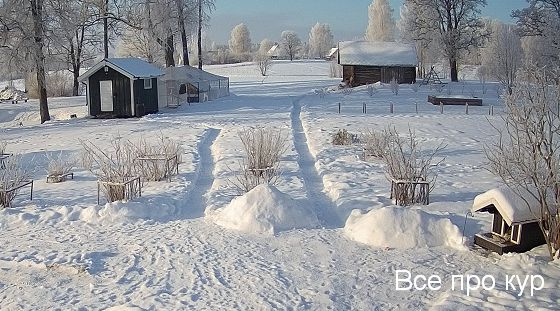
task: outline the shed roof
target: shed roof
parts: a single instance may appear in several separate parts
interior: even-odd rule
[[[339,43],[339,64],[344,65],[384,66],[389,66],[416,67],[418,63],[416,49],[413,44],[394,42],[381,42],[359,41],[347,41]]]
[[[79,81],[83,81],[103,67],[107,66],[115,70],[132,79],[137,78],[152,78],[160,76],[165,73],[160,69],[154,65],[138,58],[107,58],[109,59],[104,59],[92,67],[86,72],[79,77]]]
[[[488,191],[475,197],[471,211],[474,212],[482,212],[487,211],[493,205],[497,210],[510,227],[513,223],[523,223],[536,221],[540,219],[540,208],[538,202],[528,193],[522,196],[528,202],[526,202],[515,192],[508,188],[503,187],[501,188],[496,188]]]

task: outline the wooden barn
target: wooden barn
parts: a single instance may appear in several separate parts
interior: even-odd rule
[[[416,49],[414,45],[410,44],[390,42],[351,41],[339,42],[338,55],[338,62],[343,68],[343,82],[352,87],[380,82],[389,84],[392,79],[396,79],[401,84],[411,84],[416,82],[416,68],[418,63]]]
[[[528,251],[537,246],[545,244],[545,239],[539,224],[540,219],[538,203],[528,193],[524,198],[528,201],[529,205],[510,189],[502,188],[493,189],[475,197],[471,212],[487,212],[493,214],[493,219],[491,232],[475,234],[474,239],[474,243],[479,246],[499,254],[514,252],[523,252]]]
[[[141,117],[147,114],[158,112],[158,77],[164,74],[159,68],[138,58],[111,58],[103,60],[95,65],[79,77],[80,81],[86,85],[87,93],[86,95],[89,115],[96,117],[109,118]]]

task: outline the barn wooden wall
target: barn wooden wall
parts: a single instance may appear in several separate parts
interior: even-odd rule
[[[415,83],[416,79],[416,67],[391,67],[369,66],[355,66],[343,65],[343,80],[351,85],[352,87],[380,82],[384,83],[388,83],[395,77],[400,84],[408,84]]]

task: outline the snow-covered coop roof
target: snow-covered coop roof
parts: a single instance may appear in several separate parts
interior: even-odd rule
[[[164,74],[163,71],[154,65],[138,58],[109,58],[101,61],[92,67],[78,78],[81,82],[102,68],[106,66],[111,68],[132,79],[137,78],[152,78],[160,76]]]
[[[339,43],[339,64],[344,65],[383,66],[416,67],[418,63],[416,49],[414,45],[410,44],[394,42],[381,42],[359,41],[347,41]]]
[[[528,192],[522,197],[528,202],[526,202],[517,194],[508,188],[496,188],[488,191],[475,197],[471,212],[482,212],[489,211],[492,205],[493,205],[510,227],[514,223],[522,223],[536,221],[540,219],[540,208],[538,202]]]
[[[229,78],[217,75],[216,75],[194,67],[188,66],[181,66],[179,67],[169,67],[165,69],[165,75],[160,79],[163,81],[172,81],[193,82],[212,81],[225,80]]]

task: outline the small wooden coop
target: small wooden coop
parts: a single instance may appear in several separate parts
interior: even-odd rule
[[[89,115],[96,117],[108,118],[141,117],[147,114],[158,112],[158,77],[164,74],[162,70],[152,64],[137,58],[109,58],[101,61],[80,76],[79,80],[86,85],[87,94],[86,95]]]
[[[347,41],[339,43],[338,52],[338,62],[343,68],[343,82],[352,87],[376,83],[376,82],[389,83],[395,78],[399,84],[411,84],[416,82],[416,68],[418,63],[416,49],[413,44],[409,44],[394,42]]]
[[[537,201],[528,195],[523,197],[529,202],[529,205],[515,193],[509,189],[503,188],[496,188],[479,195],[474,200],[471,212],[487,212],[492,214],[493,218],[491,232],[475,234],[474,239],[474,243],[479,246],[499,254],[514,252],[525,252],[545,243],[545,238],[539,225],[540,217],[538,214],[540,211]]]

